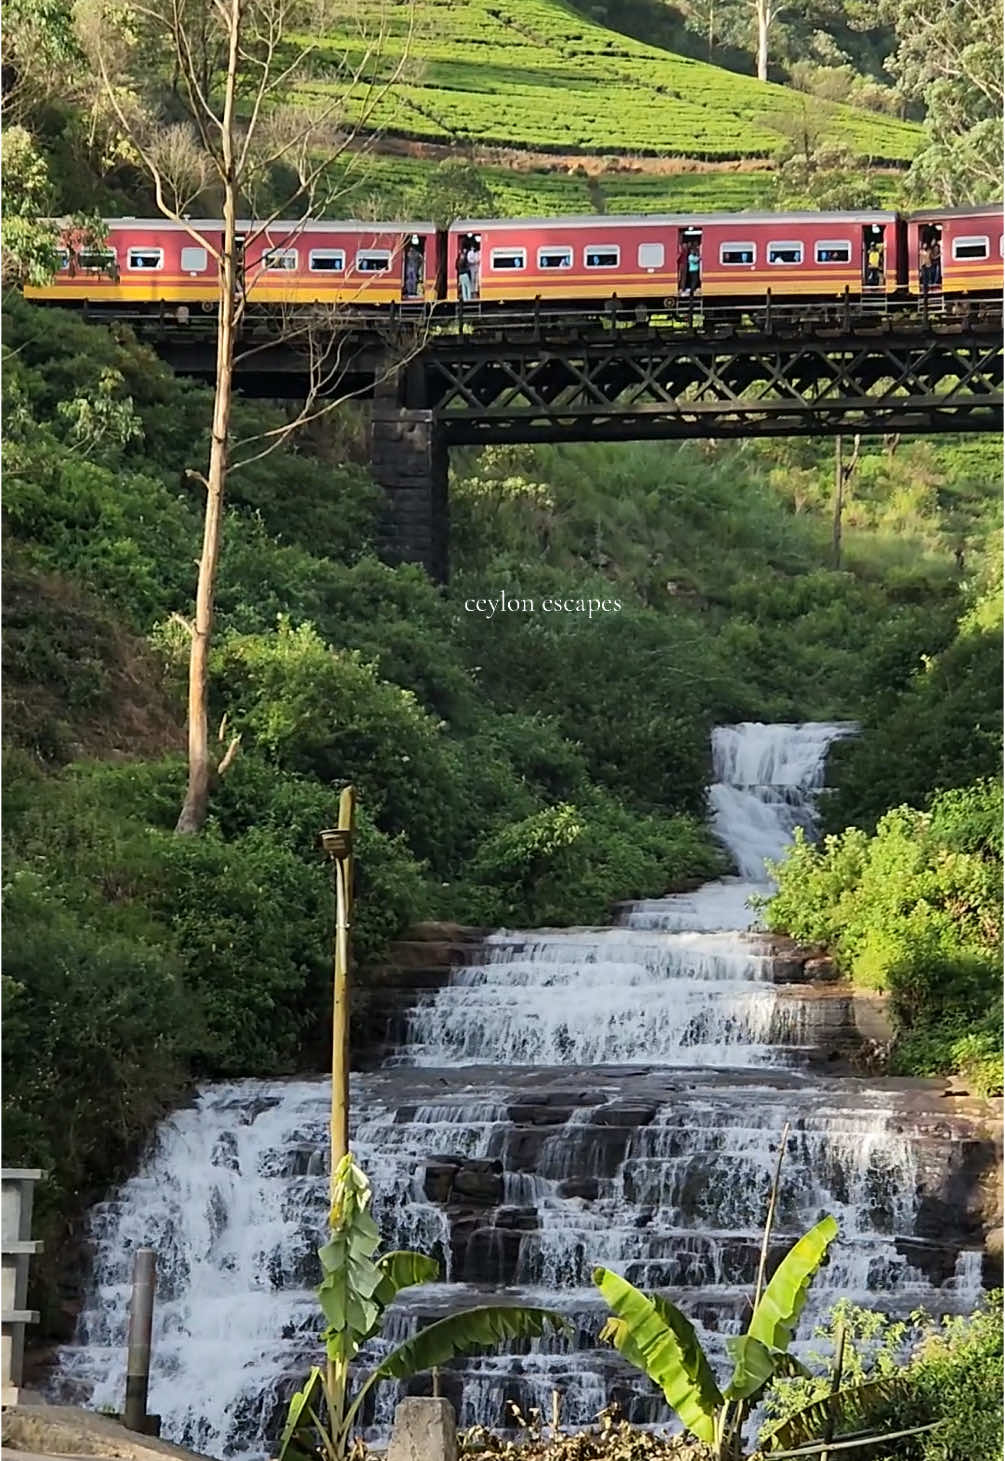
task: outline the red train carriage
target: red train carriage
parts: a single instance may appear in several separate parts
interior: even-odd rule
[[[243,246],[238,270],[250,304],[386,305],[393,302],[431,302],[437,298],[442,270],[440,236],[432,223],[388,224],[338,221],[273,223],[266,229],[247,220],[238,224],[238,240]],[[193,225],[202,242],[183,225],[160,219],[112,219],[103,248],[81,248],[67,237],[61,268],[46,285],[25,287],[26,297],[61,303],[213,308],[217,297],[217,263],[205,243],[222,242],[223,221],[204,219]]]
[[[831,301],[845,294],[891,296],[906,283],[901,229],[895,212],[864,211],[852,213],[731,214],[574,217],[532,220],[464,220],[451,225],[447,245],[449,300],[469,296],[489,303],[542,298],[550,300],[686,298],[691,292],[726,305],[763,297],[769,288],[774,298]],[[476,249],[477,269],[470,266],[472,247]]]
[[[914,296],[926,294],[934,298],[944,295],[1000,298],[1002,291],[1004,218],[1002,204],[987,204],[964,208],[927,210],[908,216],[906,223],[909,291]]]

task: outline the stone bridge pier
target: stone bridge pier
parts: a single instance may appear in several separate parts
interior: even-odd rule
[[[444,435],[431,410],[424,407],[422,368],[413,368],[398,373],[376,388],[371,409],[371,470],[385,497],[379,531],[379,551],[385,563],[411,562],[423,565],[436,583],[446,583],[448,571],[449,509],[448,502],[448,451]]]

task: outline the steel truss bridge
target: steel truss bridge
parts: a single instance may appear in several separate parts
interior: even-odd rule
[[[1003,420],[1002,305],[985,302],[953,315],[924,308],[800,307],[772,307],[770,299],[756,311],[670,310],[664,315],[612,305],[591,313],[540,308],[514,313],[464,312],[446,305],[427,313],[348,317],[338,323],[340,367],[329,388],[372,398],[372,456],[374,473],[388,495],[384,545],[390,559],[422,561],[436,577],[445,577],[447,558],[447,452],[453,446],[513,442],[733,439],[751,436],[816,436],[1001,431]],[[322,380],[310,351],[275,320],[248,315],[235,377],[240,390],[261,398],[302,398]],[[216,343],[211,320],[195,320],[187,327],[149,316],[133,323],[176,371],[212,380]]]

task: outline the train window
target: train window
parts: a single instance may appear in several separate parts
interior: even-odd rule
[[[573,253],[571,248],[560,246],[539,248],[538,255],[538,269],[571,269],[573,261]]]
[[[728,242],[722,244],[720,248],[720,264],[728,266],[753,265],[756,260],[756,245],[751,242]]]
[[[345,270],[345,251],[336,249],[315,249],[310,251],[309,260],[309,267],[311,271],[341,272]]]
[[[526,266],[526,251],[521,248],[498,248],[491,251],[491,266],[493,270],[523,270]]]
[[[665,262],[665,249],[663,243],[655,242],[639,244],[637,257],[638,267],[646,269],[658,269],[663,267]]]
[[[616,245],[597,245],[595,246],[587,246],[584,252],[584,263],[587,268],[617,268],[620,263],[620,247]]]
[[[296,249],[286,249],[277,248],[267,250],[263,255],[263,264],[265,269],[271,271],[282,271],[291,272],[296,271],[298,264],[298,255]]]
[[[391,264],[391,251],[382,249],[359,250],[356,255],[355,266],[358,273],[373,273],[389,271]]]
[[[990,245],[988,236],[973,236],[954,239],[952,249],[952,256],[955,261],[974,260],[983,260],[988,258],[990,253]]]
[[[85,250],[80,251],[77,255],[78,266],[82,269],[103,272],[114,272],[117,264],[117,258],[114,250]]]
[[[180,267],[183,272],[192,273],[202,272],[207,268],[208,262],[207,250],[199,246],[186,246],[181,249],[180,258]]]
[[[66,271],[69,267],[70,257],[68,249],[58,249],[56,252],[56,272]]]
[[[815,246],[815,259],[817,264],[847,264],[851,262],[852,249],[851,242],[847,240],[826,240],[817,242]]]
[[[768,247],[767,260],[769,265],[797,265],[803,262],[803,243],[796,241],[783,241],[781,242],[769,242]]]
[[[163,267],[164,254],[161,248],[130,248],[128,254],[128,267],[132,270],[159,270]]]

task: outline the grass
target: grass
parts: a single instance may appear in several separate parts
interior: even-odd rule
[[[493,195],[496,214],[505,217],[526,217],[570,214],[671,212],[751,209],[763,202],[771,175],[763,171],[741,172],[683,172],[665,176],[641,171],[615,170],[587,175],[584,169],[573,166],[549,171],[484,165],[478,171]],[[366,213],[365,201],[382,217],[412,217],[415,211],[413,202],[438,164],[425,159],[371,154],[358,167],[358,179],[346,193],[346,207]]]
[[[559,0],[419,0],[410,39],[410,5],[362,0],[357,9],[365,26],[368,10],[376,26],[378,9],[388,32],[381,63],[388,68],[407,50],[409,76],[383,102],[376,122],[390,135],[432,142],[529,149],[557,154],[676,157],[709,160],[769,159],[778,151],[798,102],[786,87],[765,83],[692,59],[673,55],[611,31],[574,12]],[[922,137],[919,126],[838,104],[814,102],[814,111],[829,114],[834,134],[857,155],[875,163],[909,163]],[[348,33],[331,38],[335,52],[356,43]]]

